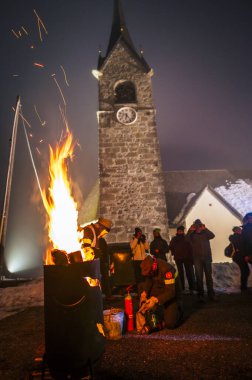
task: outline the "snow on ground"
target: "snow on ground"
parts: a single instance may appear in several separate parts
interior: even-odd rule
[[[43,278],[42,278],[27,282],[21,285],[13,287],[13,286],[2,288],[0,288],[0,319],[1,319],[33,306],[44,306]],[[240,272],[238,266],[234,263],[216,263],[212,264],[213,272],[214,287],[217,293],[238,293],[240,290]],[[252,269],[250,265],[251,272],[249,280],[249,287],[252,287]]]
[[[252,181],[248,179],[245,181],[239,178],[235,183],[231,183],[227,182],[226,186],[221,186],[214,189],[234,208],[243,216],[247,213],[252,211]]]
[[[30,281],[18,286],[12,287],[10,279],[10,287],[0,288],[0,319],[2,319],[17,312],[25,309],[32,306],[44,306],[43,278],[31,281]]]

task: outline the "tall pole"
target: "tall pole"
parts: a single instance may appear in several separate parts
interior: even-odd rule
[[[17,135],[18,122],[20,109],[20,97],[18,96],[17,98],[15,112],[13,127],[12,131],[10,151],[9,158],[8,168],[6,182],[4,199],[2,215],[1,219],[0,232],[0,277],[2,281],[4,278],[5,267],[4,252],[6,239],[6,235],[8,219],[10,199],[13,173],[16,143]]]

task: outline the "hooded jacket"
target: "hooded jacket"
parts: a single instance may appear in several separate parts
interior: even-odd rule
[[[213,239],[216,236],[211,231],[206,228],[201,231],[202,232],[191,231],[189,230],[187,235],[189,238],[192,245],[193,253],[193,258],[196,259],[210,259],[212,262],[212,255],[211,248],[209,240]]]

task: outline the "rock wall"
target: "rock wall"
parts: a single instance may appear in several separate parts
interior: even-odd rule
[[[140,226],[147,236],[148,240],[152,240],[152,231],[154,226],[160,226],[163,238],[168,238],[168,225],[164,185],[161,163],[159,142],[157,135],[155,116],[155,109],[152,101],[151,78],[150,73],[146,73],[141,64],[130,52],[123,43],[119,43],[105,63],[99,83],[99,110],[98,114],[99,126],[99,165],[100,187],[100,215],[111,219],[114,224],[113,228],[107,238],[107,242],[124,242],[129,241],[136,226]],[[137,99],[135,104],[116,104],[114,90],[117,84],[123,80],[134,82]],[[129,106],[137,110],[137,119],[135,123],[128,125],[124,125],[118,122],[116,118],[117,109],[124,106]]]

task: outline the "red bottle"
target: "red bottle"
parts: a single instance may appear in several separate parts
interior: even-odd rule
[[[133,305],[132,298],[129,291],[130,291],[130,288],[127,288],[128,293],[125,297],[124,301],[125,307],[125,312],[127,320],[127,331],[133,331],[134,329],[134,320],[133,309]]]

